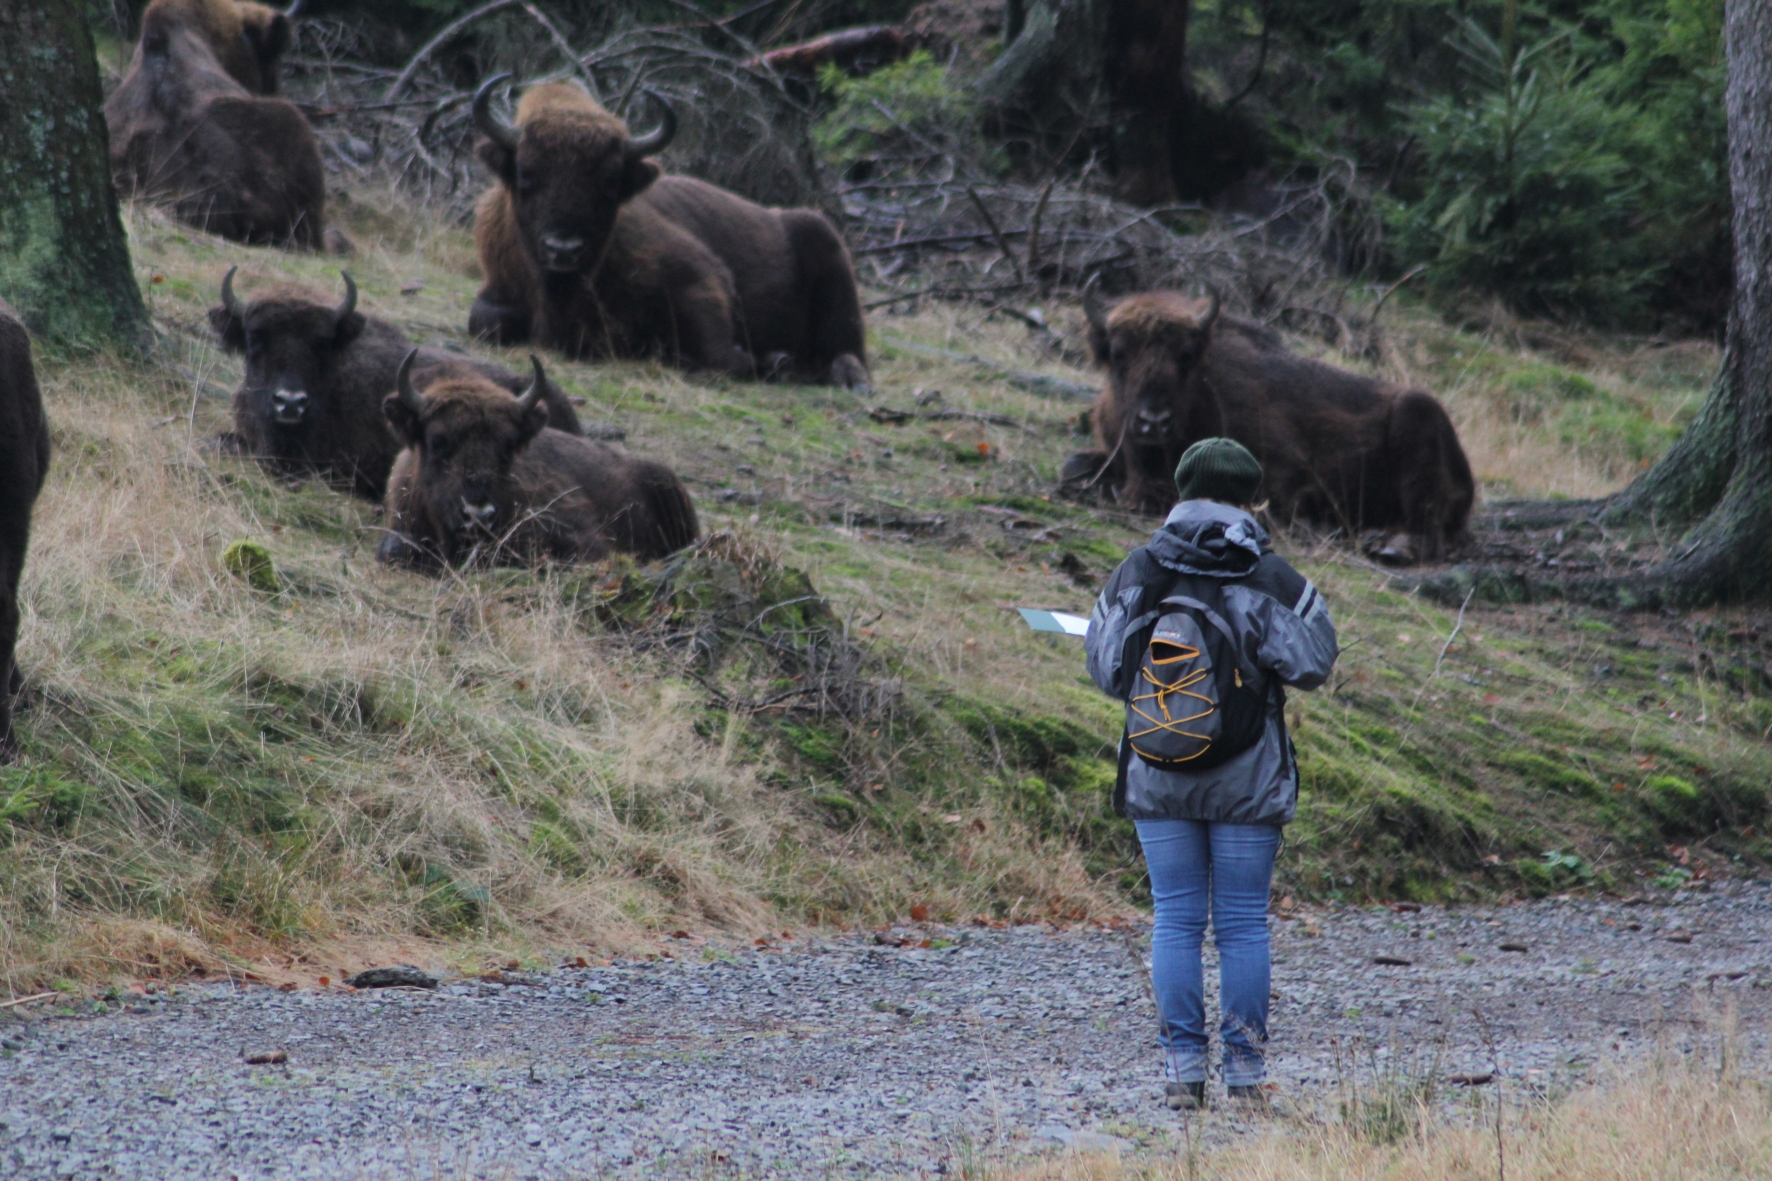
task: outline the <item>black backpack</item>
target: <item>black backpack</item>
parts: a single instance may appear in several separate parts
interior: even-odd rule
[[[1125,748],[1151,766],[1168,772],[1212,769],[1251,748],[1261,739],[1266,723],[1268,700],[1266,679],[1242,651],[1242,646],[1226,615],[1222,580],[1185,575],[1161,601],[1126,704]]]

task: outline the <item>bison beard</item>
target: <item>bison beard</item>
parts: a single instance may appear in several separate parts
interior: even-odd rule
[[[22,682],[13,657],[20,621],[17,594],[28,542],[33,507],[47,473],[50,444],[48,429],[34,372],[28,333],[9,306],[0,300],[0,763],[9,760],[16,748],[12,725],[12,701]]]
[[[157,0],[143,16],[142,35],[126,75],[105,106],[113,172],[119,191],[171,206],[179,219],[232,240],[347,252],[349,240],[324,226],[324,175],[317,140],[298,108],[274,96],[277,62],[288,40],[288,16],[256,4],[233,5],[230,0]]]
[[[576,86],[562,83],[536,86],[523,95],[514,128],[494,119],[487,104],[502,75],[485,84],[475,98],[474,115],[485,136],[479,156],[500,182],[482,197],[476,212],[476,238],[486,282],[470,314],[469,330],[509,344],[529,339],[575,356],[667,357],[685,366],[866,388],[865,333],[850,257],[834,227],[817,211],[768,209],[692,178],[664,177],[649,156],[663,150],[676,125],[668,104],[660,129],[640,138]]]
[[[1288,352],[1274,333],[1257,324],[1218,314],[1218,300],[1198,301],[1170,292],[1127,296],[1110,309],[1088,301],[1091,349],[1110,374],[1093,414],[1097,448],[1068,459],[1061,486],[1072,494],[1099,486],[1121,503],[1145,513],[1164,513],[1175,500],[1173,470],[1186,447],[1203,437],[1230,436],[1253,451],[1266,469],[1261,495],[1277,518],[1339,526],[1351,534],[1367,528],[1389,531],[1377,556],[1399,564],[1438,556],[1464,533],[1474,498],[1474,480],[1446,410],[1429,394],[1341,370]]]
[[[474,563],[503,564],[597,560],[614,551],[630,553],[643,561],[664,556],[694,541],[699,527],[693,506],[680,480],[665,465],[632,457],[610,446],[549,428],[538,394],[547,381],[540,362],[532,356],[535,381],[519,398],[480,377],[450,376],[421,393],[411,379],[416,349],[401,364],[394,394],[385,399],[383,411],[406,444],[389,478],[386,510],[389,532],[377,550],[381,561],[425,569]]]
[[[356,284],[344,273],[345,296],[337,306],[300,287],[279,286],[243,302],[234,294],[234,267],[222,282],[222,304],[209,310],[209,320],[225,351],[246,357],[244,379],[233,400],[234,431],[223,445],[252,456],[279,473],[313,471],[352,488],[358,495],[379,500],[384,495],[389,471],[403,445],[382,413],[382,400],[394,384],[401,362],[414,346],[395,325],[358,312]],[[528,379],[491,362],[472,360],[438,349],[417,349],[413,380],[420,390],[448,376],[480,376],[514,393],[527,388]],[[581,430],[576,414],[564,393],[549,381],[540,394],[549,425],[574,435]]]

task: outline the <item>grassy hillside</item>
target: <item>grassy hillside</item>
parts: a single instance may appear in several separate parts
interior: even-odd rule
[[[168,347],[153,367],[106,356],[39,356],[56,448],[24,587],[22,760],[0,773],[0,975],[10,987],[208,966],[309,978],[393,953],[470,961],[638,948],[681,926],[759,937],[813,923],[874,923],[925,905],[936,919],[1109,918],[1137,904],[1141,886],[1129,828],[1106,811],[1117,712],[1083,678],[1078,643],[1027,632],[1012,605],[1087,611],[1096,585],[1151,523],[1047,499],[1080,407],[1018,391],[989,369],[921,352],[931,346],[1092,382],[978,309],[945,306],[871,317],[876,396],[687,376],[653,365],[548,363],[590,419],[620,423],[633,451],[669,460],[686,476],[711,542],[669,568],[478,572],[439,580],[379,568],[377,508],[314,483],[281,481],[205,445],[224,423],[239,364],[212,349],[203,316],[228,265],[241,262],[240,290],[288,277],[337,295],[336,262],[227,245],[140,208],[129,215],[133,253]],[[1628,884],[1644,872],[1672,885],[1772,855],[1762,832],[1772,774],[1760,633],[1748,617],[1612,618],[1559,606],[1469,611],[1449,646],[1457,613],[1388,589],[1388,575],[1344,548],[1295,535],[1281,541],[1333,603],[1346,654],[1330,689],[1293,700],[1306,800],[1281,862],[1293,897],[1446,896]],[[1663,449],[1703,398],[1714,350],[1565,338],[1514,325],[1465,332],[1393,306],[1383,370],[1443,394],[1490,495],[1593,494],[1616,486]],[[361,199],[344,211],[365,311],[398,320],[420,342],[458,342],[475,285],[468,235],[429,216]],[[276,564],[276,589],[255,589],[221,561],[236,540],[261,544]]]

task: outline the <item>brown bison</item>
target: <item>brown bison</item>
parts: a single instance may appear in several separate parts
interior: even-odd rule
[[[23,682],[13,658],[21,620],[17,595],[28,542],[33,507],[47,474],[50,438],[32,361],[29,335],[10,307],[0,300],[0,762],[8,761],[17,748],[12,726],[12,700]]]
[[[141,37],[126,75],[105,105],[113,174],[121,192],[170,205],[180,220],[236,241],[348,252],[348,240],[325,226],[325,187],[318,142],[299,109],[275,96],[277,60],[288,40],[288,16],[255,4],[236,5],[229,0],[157,0],[144,12]]]
[[[209,310],[209,320],[225,351],[245,357],[244,379],[233,400],[234,432],[226,443],[281,472],[312,470],[352,487],[360,495],[380,500],[395,458],[406,442],[395,435],[382,411],[382,400],[395,386],[396,372],[414,345],[393,324],[357,312],[357,288],[349,275],[343,273],[345,297],[335,306],[302,287],[280,286],[241,301],[232,289],[237,266],[223,280],[220,305]],[[433,348],[417,349],[414,380],[420,389],[446,376],[480,376],[514,392],[527,388],[527,380],[501,366]],[[549,425],[576,435],[581,428],[570,400],[550,381],[539,391]]]
[[[252,94],[265,95],[277,94],[281,59],[291,41],[294,20],[298,16],[303,0],[281,11],[264,4],[237,0],[153,0],[143,15],[142,22],[169,20],[197,31],[210,48],[220,66]]]
[[[503,74],[479,88],[472,111],[484,138],[477,152],[498,181],[476,207],[476,240],[486,281],[470,313],[469,331],[509,343],[528,339],[576,356],[664,356],[687,366],[866,388],[865,334],[853,270],[846,247],[829,221],[814,210],[765,208],[696,179],[662,176],[652,157],[672,140],[677,122],[668,102],[649,91],[664,116],[659,128],[639,137],[574,84],[554,83],[532,87],[519,102],[515,127],[495,119],[488,103]]]
[[[450,375],[420,393],[411,377],[416,349],[401,364],[394,393],[383,402],[384,413],[407,444],[389,478],[386,515],[390,531],[377,550],[383,562],[420,567],[596,560],[613,551],[630,553],[644,561],[670,554],[695,540],[699,528],[694,508],[680,480],[666,465],[630,456],[608,445],[550,428],[539,397],[547,382],[540,361],[531,355],[535,381],[518,397],[479,376]]]
[[[1340,526],[1352,534],[1367,528],[1386,531],[1377,556],[1398,563],[1437,556],[1465,530],[1474,497],[1473,476],[1451,420],[1433,395],[1349,372],[1290,353],[1272,331],[1254,323],[1220,313],[1218,299],[1196,300],[1169,291],[1128,296],[1109,308],[1087,299],[1090,347],[1109,378],[1093,412],[1096,449],[1074,455],[1066,462],[1062,485],[1071,492],[1099,485],[1119,503],[1146,513],[1165,512],[1174,501],[1173,471],[1183,451],[1197,439],[1231,436],[1257,454],[1267,472],[1260,492],[1277,518]]]

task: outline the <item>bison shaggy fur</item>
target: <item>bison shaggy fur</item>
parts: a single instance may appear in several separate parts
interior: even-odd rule
[[[675,124],[671,114],[659,130],[641,138],[576,85],[554,83],[533,87],[521,97],[514,127],[501,124],[487,111],[487,88],[476,99],[476,116],[486,136],[478,156],[500,182],[483,196],[476,210],[476,240],[486,281],[471,311],[469,330],[508,343],[528,339],[574,356],[665,357],[684,366],[866,388],[865,332],[849,251],[827,218],[815,210],[766,208],[696,179],[664,176],[649,154],[661,150]]]
[[[245,357],[244,379],[233,399],[234,430],[228,444],[281,473],[313,470],[373,500],[384,496],[388,474],[405,441],[396,436],[382,410],[382,399],[395,388],[396,372],[413,345],[395,325],[356,310],[356,285],[345,275],[345,299],[337,304],[306,288],[280,284],[242,301],[233,294],[231,269],[223,284],[223,303],[209,310],[209,320],[225,351]],[[528,379],[492,362],[467,358],[441,349],[418,348],[412,380],[421,389],[448,376],[482,377],[513,393],[528,387]],[[549,425],[575,435],[581,428],[570,400],[550,381],[540,394]]]
[[[0,761],[9,760],[16,748],[12,725],[12,702],[22,682],[14,657],[20,624],[18,590],[28,542],[34,505],[47,475],[50,445],[48,427],[33,367],[28,332],[9,306],[0,300]]]
[[[1107,309],[1090,301],[1090,346],[1109,378],[1093,410],[1096,448],[1070,457],[1063,476],[1066,489],[1102,488],[1118,502],[1143,513],[1164,513],[1175,500],[1173,472],[1184,449],[1200,439],[1223,435],[1246,445],[1266,470],[1260,496],[1277,519],[1384,532],[1377,555],[1397,563],[1435,557],[1464,533],[1475,495],[1471,470],[1450,418],[1432,394],[1346,371],[1293,353],[1266,327],[1218,312],[1218,302],[1161,292],[1128,296]]]
[[[105,105],[112,173],[121,192],[170,206],[180,220],[232,240],[347,252],[349,241],[325,226],[325,185],[318,143],[303,114],[291,104],[274,96],[276,61],[287,41],[287,18],[259,5],[236,5],[227,0],[156,0],[143,15],[141,36],[124,78]],[[266,39],[263,52],[254,46],[246,30],[258,29]]]
[[[384,411],[407,446],[395,463],[386,498],[387,534],[377,552],[383,562],[426,569],[481,563],[515,565],[596,560],[614,552],[629,553],[643,561],[661,557],[694,542],[700,528],[693,505],[679,478],[666,465],[632,456],[612,446],[546,427],[546,414],[534,392],[518,397],[479,376],[451,375],[420,393],[403,368],[396,391],[384,401]],[[532,357],[536,384],[546,381],[540,362]]]

